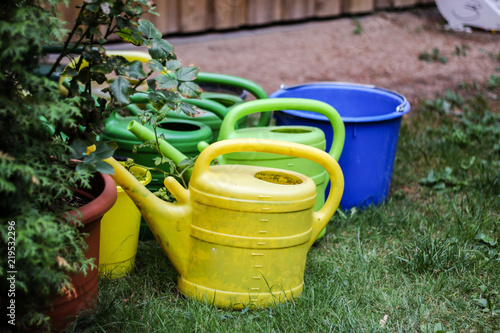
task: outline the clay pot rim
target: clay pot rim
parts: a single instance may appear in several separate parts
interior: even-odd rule
[[[114,181],[110,175],[100,173],[96,173],[94,177],[102,177],[103,188],[99,195],[93,199],[88,203],[76,209],[71,210],[68,213],[74,216],[79,221],[83,224],[87,224],[103,216],[115,204],[117,196],[117,190],[116,185]],[[85,190],[82,192],[86,192]]]

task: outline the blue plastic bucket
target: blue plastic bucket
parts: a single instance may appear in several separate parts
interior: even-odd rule
[[[345,186],[344,193],[340,203],[341,208],[345,210],[355,207],[361,208],[371,205],[379,205],[387,199],[393,170],[402,116],[410,110],[410,105],[406,98],[400,94],[373,86],[348,83],[328,82],[319,82],[283,88],[271,94],[269,98],[306,98],[322,101],[334,107],[339,113],[345,125],[346,133],[344,148],[339,160],[339,164],[344,174]],[[277,125],[302,125],[320,127],[325,133],[328,148],[330,147],[333,137],[331,126],[325,116],[307,111],[291,110],[283,110],[274,112]]]

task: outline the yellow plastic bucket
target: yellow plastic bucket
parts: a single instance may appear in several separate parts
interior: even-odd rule
[[[134,265],[137,251],[139,237],[141,214],[135,204],[119,185],[117,185],[117,199],[115,204],[103,217],[101,223],[100,248],[99,261],[99,275],[113,278],[120,278],[130,273]],[[150,171],[146,167],[135,165],[130,167],[129,171],[145,186],[152,180]]]

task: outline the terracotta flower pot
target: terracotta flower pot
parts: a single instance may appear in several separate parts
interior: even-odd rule
[[[94,258],[95,268],[88,271],[86,277],[82,274],[74,274],[70,275],[72,285],[74,289],[63,295],[56,298],[53,303],[53,308],[47,313],[50,317],[52,326],[55,331],[61,330],[75,319],[74,315],[83,309],[92,305],[98,297],[98,274],[101,218],[115,203],[117,196],[116,186],[114,180],[108,175],[98,173],[93,177],[91,189],[85,190],[75,190],[79,194],[93,200],[76,210],[69,213],[78,218],[82,223],[81,232],[89,235],[84,239],[88,247],[86,258]]]

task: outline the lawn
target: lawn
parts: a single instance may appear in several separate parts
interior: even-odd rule
[[[337,211],[328,225],[326,235],[310,249],[304,278],[305,286],[301,296],[287,303],[279,303],[268,308],[234,311],[224,310],[189,299],[180,294],[177,287],[177,274],[155,240],[140,242],[134,271],[128,276],[117,280],[101,278],[98,302],[94,311],[81,314],[70,330],[78,332],[500,332],[500,192],[500,76],[492,75],[486,83],[465,83],[455,91],[447,91],[434,98],[420,101],[403,119],[389,199],[384,205],[361,210]]]

